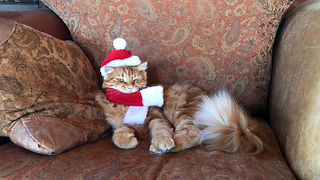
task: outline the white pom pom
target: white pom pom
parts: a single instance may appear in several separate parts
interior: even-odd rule
[[[126,40],[122,38],[116,38],[113,42],[114,49],[119,50],[125,49],[125,48],[127,44]]]

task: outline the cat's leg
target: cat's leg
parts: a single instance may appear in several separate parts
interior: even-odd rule
[[[175,147],[170,150],[172,152],[176,152],[191,148],[199,145],[200,140],[198,135],[201,131],[200,129],[193,125],[193,117],[183,115],[178,118],[180,119],[175,119],[175,130],[173,133],[173,139],[175,143]]]
[[[127,110],[127,106],[121,105],[114,103],[113,103],[106,99],[106,95],[101,91],[95,94],[95,97],[96,101],[100,106],[103,110],[105,118],[106,118],[105,120],[111,125],[113,129],[117,129],[124,125],[123,123],[123,119]]]
[[[126,126],[123,126],[115,130],[113,135],[112,139],[115,145],[116,145],[120,148],[125,149],[131,149],[136,147],[138,143],[138,141],[136,137],[135,136],[134,131],[133,129]]]
[[[163,107],[163,111],[167,119],[172,123],[174,127],[173,138],[175,145],[176,146],[169,151],[174,152],[180,151],[199,145],[200,140],[198,134],[202,131],[193,124],[194,118],[194,114],[198,111],[199,107],[198,105],[201,100],[201,95],[204,93],[201,89],[187,85],[175,85],[165,89],[164,94],[165,102]]]
[[[166,119],[162,113],[159,108],[154,107],[150,107],[147,119],[148,122],[149,120],[149,127],[151,135],[152,138],[151,143],[149,150],[154,153],[158,154],[162,154],[169,151],[171,149],[175,146],[172,136],[173,129],[171,123]]]
[[[124,149],[128,149],[135,148],[138,143],[136,136],[135,138],[134,130],[124,125],[123,120],[125,114],[127,110],[127,106],[119,105],[118,105],[107,100],[105,94],[101,92],[100,92],[96,94],[95,98],[98,103],[102,108],[103,109],[106,120],[112,127],[115,130],[112,139],[115,145],[116,145],[120,148]]]

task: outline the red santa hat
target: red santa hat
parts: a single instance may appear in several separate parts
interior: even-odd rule
[[[103,61],[101,65],[100,71],[103,78],[105,78],[107,74],[106,73],[105,67],[111,67],[130,66],[136,66],[142,63],[138,56],[133,56],[131,55],[131,51],[127,50],[125,50],[127,43],[123,38],[116,38],[113,42],[114,49]]]

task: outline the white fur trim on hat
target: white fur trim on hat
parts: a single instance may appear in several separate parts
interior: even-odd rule
[[[100,72],[103,78],[105,78],[107,74],[106,73],[104,67],[105,69],[105,66],[112,67],[117,68],[115,67],[126,66],[137,66],[142,63],[139,57],[137,56],[131,56],[131,57],[124,59],[116,59],[111,61],[107,64],[106,65],[100,68]]]

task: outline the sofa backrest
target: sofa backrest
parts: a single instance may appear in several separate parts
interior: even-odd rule
[[[105,1],[99,0],[95,1],[79,0],[75,1],[43,0],[44,3],[61,17],[69,28],[74,40],[81,46],[91,61],[98,75],[100,66],[104,58],[113,50],[112,41],[119,36],[128,40],[128,49],[132,51],[134,55],[138,55],[142,61],[148,61],[149,68],[148,73],[150,84],[157,83],[169,84],[187,82],[201,87],[209,93],[213,93],[221,89],[226,88],[248,109],[252,112],[262,112],[266,111],[271,68],[272,47],[279,23],[284,12],[291,4],[291,0],[266,0],[262,1],[252,0],[226,0],[222,1],[200,0],[176,1],[129,0]]]

